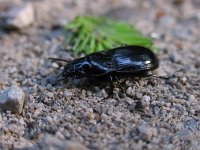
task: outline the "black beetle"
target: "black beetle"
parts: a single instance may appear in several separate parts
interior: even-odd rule
[[[71,77],[79,79],[85,77],[92,77],[109,76],[113,77],[118,76],[130,75],[134,76],[138,76],[147,74],[149,70],[153,70],[157,68],[158,68],[159,64],[157,58],[152,51],[147,48],[140,46],[122,46],[124,47],[120,47],[109,50],[93,53],[84,57],[68,62],[68,63],[64,68],[63,72],[62,73],[63,77],[68,78],[66,77]]]
[[[107,50],[90,54],[84,57],[76,59],[72,61],[65,61],[68,62],[64,68],[62,75],[64,78],[70,77],[79,79],[85,77],[109,77],[111,82],[114,77],[116,80],[116,77],[120,76],[131,76],[135,77],[142,76],[149,76],[148,71],[158,68],[159,64],[158,60],[154,53],[152,51],[145,47],[139,46],[122,46],[124,47],[119,47],[109,50]],[[56,60],[64,61],[66,60],[53,58],[51,59]]]

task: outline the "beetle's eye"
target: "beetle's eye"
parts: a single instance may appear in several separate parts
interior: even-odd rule
[[[84,70],[79,70],[75,73],[78,74],[80,75],[85,73]]]

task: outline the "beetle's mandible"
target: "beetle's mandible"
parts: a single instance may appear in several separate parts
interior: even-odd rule
[[[154,53],[150,50],[147,48],[140,46],[122,46],[124,47],[119,47],[109,50],[107,50],[90,54],[84,57],[77,59],[68,62],[64,68],[62,75],[65,78],[70,77],[79,79],[85,77],[110,77],[112,80],[112,77],[123,76],[134,76],[134,77],[146,75],[148,74],[148,71],[158,68],[159,64],[158,60]]]

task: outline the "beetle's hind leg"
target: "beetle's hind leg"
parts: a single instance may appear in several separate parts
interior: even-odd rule
[[[113,77],[111,76],[109,76],[110,83],[109,96],[112,96],[113,94],[114,87],[113,82]]]
[[[166,80],[170,79],[172,77],[159,76],[152,74],[147,74],[146,77],[152,77]]]

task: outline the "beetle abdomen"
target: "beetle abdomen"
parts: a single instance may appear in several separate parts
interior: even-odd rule
[[[135,72],[152,70],[158,68],[159,65],[157,57],[155,56],[153,52],[148,49],[144,47],[138,46],[126,46],[126,47],[118,49],[115,49],[112,57],[114,58],[112,59],[115,65],[117,72]]]

